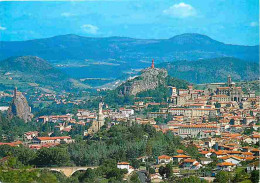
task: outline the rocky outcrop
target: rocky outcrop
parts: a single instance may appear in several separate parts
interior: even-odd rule
[[[166,78],[168,74],[166,70],[164,69],[160,69],[151,67],[143,70],[140,76],[132,80],[128,81],[124,84],[122,93],[125,94],[131,95],[135,95],[140,92],[150,90],[156,89],[159,85],[165,85],[165,78]]]
[[[12,101],[9,107],[8,112],[8,118],[14,118],[12,117],[16,116],[22,119],[26,122],[31,121],[33,114],[31,112],[31,108],[30,108],[26,99],[22,93],[16,90],[18,89],[16,87],[14,91],[14,96]]]

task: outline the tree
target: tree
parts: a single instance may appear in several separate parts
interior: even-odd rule
[[[155,174],[156,173],[154,168],[151,168],[150,166],[149,171],[150,174]]]
[[[37,151],[35,161],[34,159],[34,164],[38,166],[54,166],[52,165],[63,166],[69,164],[70,157],[69,156],[68,152],[66,148],[52,147],[54,148],[43,148]]]
[[[214,182],[221,183],[228,183],[231,178],[228,172],[223,171],[219,171],[216,175],[216,177],[214,181]]]
[[[215,108],[220,108],[221,106],[221,104],[217,102],[215,104]]]
[[[132,163],[132,166],[136,169],[138,169],[140,166],[140,162],[138,160],[134,159],[133,158],[131,165]]]
[[[202,183],[202,182],[199,177],[193,176],[189,176],[191,177],[184,178],[179,181],[181,183]]]
[[[193,145],[189,145],[186,149],[187,154],[191,156],[192,158],[196,158],[196,159],[200,157],[201,157],[201,155],[198,150],[198,149],[195,145],[191,144]]]
[[[166,172],[165,171],[165,167],[164,166],[160,166],[159,169],[159,173],[164,179],[164,176]]]
[[[250,179],[252,182],[253,183],[258,183],[259,181],[259,171],[258,170],[254,170],[251,172]]]
[[[146,154],[147,156],[151,156],[152,154],[152,144],[149,140],[146,145],[146,150],[145,148]]]
[[[82,182],[92,182],[90,181],[94,182],[93,181],[96,176],[95,171],[91,169],[87,169],[83,176],[80,178],[85,180]]]
[[[141,182],[137,173],[135,172],[134,171],[130,178],[130,181],[133,183],[140,183]]]
[[[170,163],[168,163],[165,168],[165,173],[167,178],[171,177],[173,174],[172,168],[172,164]]]
[[[235,174],[233,179],[232,182],[236,183],[237,182],[241,182],[246,180],[249,179],[249,175],[244,171],[246,170],[242,168],[238,168],[235,170]]]

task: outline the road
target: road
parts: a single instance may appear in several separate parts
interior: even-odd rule
[[[142,183],[146,183],[146,176],[145,171],[138,171],[137,173],[141,182]]]

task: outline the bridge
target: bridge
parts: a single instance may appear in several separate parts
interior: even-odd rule
[[[74,174],[74,173],[78,171],[90,169],[94,169],[98,167],[96,166],[87,166],[85,167],[52,167],[40,168],[43,169],[47,169],[51,171],[54,171],[62,173],[67,177],[69,177]]]

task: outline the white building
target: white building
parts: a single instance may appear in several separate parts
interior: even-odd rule
[[[128,173],[130,169],[130,163],[126,162],[120,162],[118,163],[117,164],[117,168],[122,169],[127,169]]]

